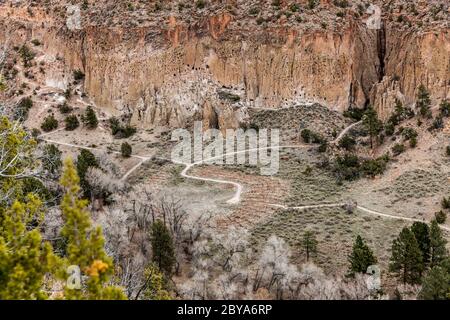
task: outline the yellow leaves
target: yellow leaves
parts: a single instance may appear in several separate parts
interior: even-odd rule
[[[102,273],[106,272],[109,267],[109,265],[101,260],[94,260],[90,267],[87,267],[85,273],[86,271],[86,274],[92,277],[97,277]]]
[[[77,173],[75,166],[71,158],[67,157],[64,161],[64,170],[60,180],[60,184],[65,188],[67,189],[67,193],[73,195],[77,195],[80,189],[79,184],[80,180]]]

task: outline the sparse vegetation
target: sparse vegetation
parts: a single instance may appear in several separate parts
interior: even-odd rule
[[[77,116],[75,115],[70,115],[65,118],[65,130],[70,131],[72,131],[79,127],[79,121]]]
[[[136,128],[133,127],[129,125],[123,126],[117,118],[113,117],[109,119],[109,122],[112,134],[114,137],[119,139],[122,138],[127,138],[131,136],[136,133]]]
[[[44,119],[41,125],[41,129],[45,132],[49,132],[53,130],[57,129],[58,125],[58,121],[56,119],[53,114],[52,114],[44,118]]]
[[[31,63],[35,56],[35,54],[28,46],[24,45],[19,49],[19,53],[21,57],[23,63],[26,68],[30,67],[31,65]]]
[[[446,213],[442,210],[439,211],[435,213],[435,218],[437,222],[437,223],[441,224],[445,223],[447,217]]]
[[[83,124],[88,128],[91,129],[95,129],[98,125],[98,120],[95,112],[92,107],[93,106],[88,106],[86,110],[84,115],[82,117]]]
[[[404,145],[400,143],[396,143],[392,148],[392,152],[394,156],[397,156],[404,152],[406,149]]]
[[[63,103],[58,105],[58,110],[59,110],[61,114],[67,114],[73,111],[73,108],[66,102]]]
[[[130,157],[132,153],[132,147],[129,143],[125,142],[121,144],[121,155],[126,158]]]

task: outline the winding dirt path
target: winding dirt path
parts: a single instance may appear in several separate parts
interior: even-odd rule
[[[180,174],[182,177],[197,180],[233,185],[236,189],[234,196],[226,202],[230,204],[235,204],[240,203],[243,186],[239,183],[233,181],[195,176],[186,173],[194,166],[222,158],[225,156],[248,152],[253,152],[261,150],[276,149],[288,148],[301,149],[309,147],[308,145],[286,145],[284,146],[273,146],[261,148],[255,148],[233,152],[192,163],[185,163],[172,160],[175,163],[185,165],[185,167]],[[406,217],[384,213],[373,210],[357,204],[356,208],[367,213],[381,217],[400,220],[412,222],[424,222],[424,220]],[[334,207],[342,207],[345,203],[329,203],[327,204],[320,204],[290,207],[280,204],[269,204],[272,206],[280,208],[284,210],[293,209],[298,210],[302,210],[315,208]],[[354,126],[359,123],[354,123],[342,131],[342,132],[335,141],[339,141],[340,138]],[[442,229],[450,232],[450,228],[446,226],[440,225]]]
[[[46,133],[42,134],[39,136],[37,138],[48,143],[70,147],[80,149],[99,151],[107,151],[107,150],[100,148],[90,147],[62,142],[50,139],[44,138],[48,135],[64,130],[64,128],[62,128]],[[123,175],[121,179],[122,181],[126,180],[129,176],[145,162],[151,159],[153,157],[151,156],[147,156],[133,155],[133,154],[129,156],[140,160],[140,161]],[[121,154],[121,152],[117,151],[108,151],[115,154]]]
[[[188,173],[194,166],[214,161],[227,156],[250,152],[256,152],[261,150],[278,149],[304,149],[310,147],[310,145],[285,145],[281,146],[272,146],[260,148],[255,148],[237,151],[213,157],[192,163],[186,163],[174,160],[171,161],[176,164],[184,165],[186,167],[181,171],[180,175],[185,178],[202,181],[209,182],[232,185],[236,188],[234,196],[226,202],[230,204],[238,204],[241,200],[241,196],[243,188],[242,184],[234,181],[226,180],[215,178],[209,178],[191,175]],[[90,150],[105,151],[104,149],[84,146],[44,138],[48,135],[64,130],[64,127],[51,132],[42,134],[38,138],[48,143],[56,144],[74,148]],[[357,204],[356,208],[367,213],[381,217],[406,221],[413,222],[424,222],[423,220],[384,213],[373,210]],[[269,204],[272,206],[280,208],[284,210],[294,209],[295,210],[302,210],[315,208],[334,207],[340,207],[344,205],[344,203],[329,203],[327,204],[323,204],[309,205],[290,207],[280,204]],[[137,169],[145,162],[151,159],[152,156],[131,155],[129,156],[140,160],[139,163],[134,166],[124,174],[121,180],[125,180]],[[333,142],[338,141],[342,137],[353,127],[360,123],[357,122],[352,124],[343,130]],[[440,225],[442,229],[450,232],[450,228],[446,226]],[[119,151],[111,151],[112,153],[121,154]]]

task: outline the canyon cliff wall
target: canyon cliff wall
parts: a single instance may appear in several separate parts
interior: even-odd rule
[[[73,32],[49,15],[39,10],[30,18],[23,9],[9,8],[0,13],[0,41],[18,45],[35,38],[43,43],[46,54],[64,60],[65,69],[61,72],[47,72],[47,85],[68,86],[72,70],[80,69],[86,74],[84,89],[97,106],[113,114],[128,114],[134,124],[144,127],[155,125],[185,126],[193,119],[204,118],[211,127],[238,127],[246,119],[245,107],[273,108],[310,102],[318,102],[334,110],[343,111],[352,106],[360,108],[372,103],[383,119],[390,115],[396,97],[409,105],[414,103],[417,87],[422,83],[428,87],[434,103],[449,97],[450,37],[447,30],[429,32],[399,31],[387,24],[380,30],[369,29],[362,21],[350,19],[350,23],[341,30],[299,30],[295,28],[283,27],[248,30],[229,28],[234,22],[234,17],[226,12],[205,18],[193,25],[178,21],[171,15],[161,24],[139,27],[119,27],[87,26]]]

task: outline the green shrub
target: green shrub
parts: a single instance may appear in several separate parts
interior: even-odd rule
[[[318,0],[308,0],[308,9],[312,10],[313,9],[317,6],[318,2]]]
[[[45,132],[49,132],[58,128],[58,122],[55,118],[53,114],[52,114],[44,118],[42,125],[41,123],[41,129]]]
[[[339,156],[335,159],[334,170],[335,175],[337,176],[338,180],[354,180],[360,177],[360,162],[357,156],[352,154],[345,154],[343,157]]]
[[[396,156],[402,153],[406,150],[405,146],[402,144],[398,143],[396,144],[392,147],[392,149],[393,155]]]
[[[441,210],[435,213],[435,218],[437,223],[441,224],[445,223],[446,219],[446,213],[443,211]]]
[[[440,109],[440,115],[443,117],[449,117],[450,115],[450,101],[449,103],[446,99],[441,101],[439,109]]]
[[[360,121],[362,118],[364,114],[364,109],[354,108],[356,107],[350,107],[350,108],[344,111],[343,115],[348,118],[354,119],[356,121]]]
[[[291,4],[289,8],[291,12],[298,12],[300,10],[300,6],[296,3],[292,3],[294,4]]]
[[[65,118],[65,130],[70,131],[72,131],[79,127],[79,121],[77,116],[75,115],[69,115],[69,116]]]
[[[68,106],[67,102],[63,102],[65,103],[58,105],[58,110],[59,110],[61,114],[67,114],[73,111],[73,109],[69,104]]]
[[[129,143],[125,142],[121,144],[121,155],[126,158],[130,157],[132,153],[132,147]]]
[[[349,4],[347,0],[334,0],[333,3],[334,5],[338,7],[345,8],[349,6]]]
[[[313,143],[322,144],[326,141],[325,140],[320,134],[314,132],[309,129],[302,129],[300,134],[302,138],[305,143]]]
[[[28,117],[29,110],[31,109],[33,105],[33,101],[30,97],[26,97],[26,98],[21,99],[14,111],[14,119],[16,120],[25,121]]]
[[[442,208],[445,209],[450,209],[450,197],[448,198],[446,198],[444,197],[441,202]]]
[[[94,110],[93,110],[92,106],[88,106],[86,110],[84,115],[82,116],[82,120],[84,124],[87,128],[92,129],[96,128],[98,125],[98,120]]]
[[[196,3],[196,8],[198,9],[202,9],[206,6],[206,2],[203,0],[197,0]]]
[[[73,76],[75,81],[80,81],[84,79],[85,78],[85,74],[80,70],[76,70],[74,71],[73,72]]]
[[[33,138],[36,138],[41,135],[41,130],[37,129],[38,128],[34,128],[31,130],[31,134]]]
[[[117,118],[113,117],[109,119],[110,126],[112,135],[116,138],[120,139],[121,138],[127,138],[131,136],[136,133],[137,129],[129,125],[123,126],[122,126],[120,122]]]
[[[311,130],[307,129],[303,129],[300,134],[302,138],[305,143],[309,143],[311,138],[311,132],[312,134]]]
[[[237,95],[226,91],[220,90],[218,92],[219,99],[226,100],[228,100],[232,102],[233,103],[240,101],[240,97]]]
[[[384,131],[387,136],[392,136],[394,134],[395,130],[395,125],[393,123],[389,122],[384,126]]]
[[[21,57],[23,63],[25,67],[29,67],[31,66],[31,62],[34,58],[35,56],[35,54],[28,46],[24,45],[19,49],[19,53]]]
[[[409,140],[413,138],[417,138],[418,135],[416,130],[412,128],[408,127],[407,128],[403,128],[401,131],[402,135],[403,136],[405,140]]]
[[[361,165],[361,169],[362,173],[366,176],[373,177],[383,174],[387,167],[387,164],[389,160],[389,156],[385,156],[375,159],[365,160]]]
[[[450,156],[450,145],[446,147],[446,155],[449,156]]]
[[[415,148],[417,145],[417,138],[415,137],[413,137],[409,140],[409,144],[411,148]]]
[[[320,144],[317,150],[318,150],[318,152],[322,153],[326,152],[328,145],[327,141],[323,140],[324,141],[320,142]]]
[[[38,39],[34,39],[30,42],[35,46],[37,46],[41,45],[41,43]]]
[[[350,135],[346,135],[340,139],[339,143],[339,147],[342,148],[343,148],[348,151],[353,150],[355,145],[356,145],[356,142],[354,138],[349,136]]]
[[[435,119],[433,121],[431,125],[428,129],[430,131],[438,130],[443,128],[444,126],[443,116],[441,115],[437,115]]]
[[[249,14],[252,16],[256,16],[259,12],[260,11],[258,7],[254,7],[249,10]]]

